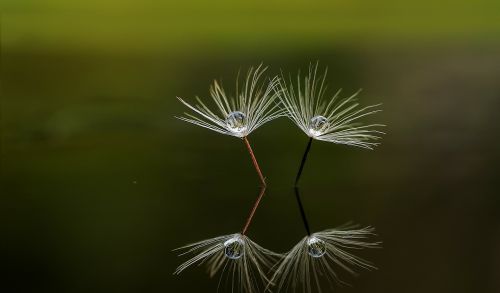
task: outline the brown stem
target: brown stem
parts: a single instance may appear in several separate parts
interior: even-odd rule
[[[255,213],[257,209],[264,194],[265,194],[266,186],[262,186],[258,197],[255,203],[254,204],[252,209],[250,213],[242,230],[241,234],[244,235],[247,231],[248,228],[251,223]]]
[[[265,179],[261,171],[258,163],[252,149],[248,140],[246,136],[242,138],[245,143],[249,153],[252,159],[253,164],[259,176],[262,186],[265,187],[266,185]]]

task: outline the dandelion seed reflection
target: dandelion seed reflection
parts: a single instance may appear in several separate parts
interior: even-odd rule
[[[262,187],[257,198],[243,227],[242,232],[208,239],[187,245],[177,249],[183,251],[181,255],[192,255],[192,257],[178,267],[174,273],[178,275],[186,269],[194,265],[206,264],[210,278],[222,271],[220,275],[221,280],[226,276],[230,282],[232,291],[237,289],[241,292],[262,292],[266,286],[271,284],[267,274],[282,255],[271,251],[262,247],[250,239],[246,234],[253,219],[260,202],[265,192],[265,187]]]
[[[311,233],[305,210],[300,197],[299,189],[295,187],[295,194],[300,212],[307,235],[303,238],[288,252],[284,256],[276,267],[275,271],[271,279],[271,283],[275,284],[277,291],[286,292],[300,291],[307,292],[312,292],[321,291],[320,278],[325,278],[332,283],[344,283],[340,279],[337,271],[341,269],[353,274],[356,274],[356,268],[360,268],[369,270],[376,268],[371,263],[351,253],[350,250],[354,250],[366,248],[375,248],[379,247],[380,242],[370,242],[369,238],[375,235],[373,227],[358,228],[355,226],[345,226],[314,233]]]

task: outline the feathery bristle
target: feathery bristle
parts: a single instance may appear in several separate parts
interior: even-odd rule
[[[217,111],[212,111],[201,99],[197,98],[197,103],[193,106],[182,99],[178,98],[183,104],[193,111],[196,115],[185,113],[185,117],[175,117],[181,120],[215,131],[219,133],[239,137],[245,137],[258,128],[268,122],[279,117],[284,116],[284,112],[276,101],[278,93],[281,91],[275,87],[279,84],[279,78],[275,77],[266,82],[262,74],[268,69],[261,64],[258,67],[249,69],[241,89],[238,86],[238,80],[237,78],[236,93],[234,97],[228,97],[220,84],[216,80],[210,89],[210,94],[216,107]],[[237,121],[241,127],[232,127],[232,123],[227,119],[234,119],[234,113],[239,113],[241,121]]]
[[[239,288],[240,292],[261,292],[270,282],[266,274],[276,261],[281,255],[268,250],[251,241],[247,236],[238,233],[205,240],[198,242],[176,249],[185,251],[181,255],[194,254],[193,257],[179,266],[174,273],[177,275],[189,267],[196,264],[200,265],[206,264],[208,272],[211,278],[215,275],[222,269],[222,273],[220,277],[221,282],[224,275],[231,279],[231,291]],[[229,246],[236,243],[233,247]]]
[[[374,234],[374,229],[370,227],[359,229],[352,229],[353,227],[345,226],[340,228],[321,231],[305,237],[283,257],[276,269],[270,282],[276,286],[277,291],[288,292],[300,291],[305,292],[321,292],[321,286],[320,277],[324,277],[331,283],[343,283],[340,279],[334,267],[339,267],[353,274],[356,268],[371,269],[376,269],[373,265],[348,251],[352,249],[375,248],[379,247],[380,242],[366,242],[366,239]]]
[[[288,84],[279,80],[279,91],[277,92],[288,117],[305,133],[314,139],[341,144],[356,146],[371,149],[380,143],[374,142],[380,138],[379,135],[384,133],[374,129],[385,125],[379,124],[362,125],[357,121],[364,117],[382,111],[378,108],[380,104],[370,106],[362,107],[355,101],[359,91],[347,98],[339,99],[340,90],[327,102],[324,97],[326,90],[325,80],[327,71],[323,74],[318,76],[318,63],[314,66],[310,66],[308,75],[304,79],[303,84],[299,73],[295,87],[290,77]],[[315,119],[323,119],[322,124],[315,123]]]

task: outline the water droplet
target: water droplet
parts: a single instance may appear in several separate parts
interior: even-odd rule
[[[329,125],[328,120],[326,117],[319,115],[314,117],[310,120],[309,129],[309,133],[313,136],[318,136],[324,133],[324,132],[328,126]]]
[[[236,111],[229,113],[229,114],[225,121],[227,126],[229,130],[236,133],[240,133],[244,132],[247,128],[246,123],[246,116],[243,112],[237,111]]]
[[[236,236],[224,242],[224,252],[227,257],[231,259],[239,259],[244,253],[244,242],[240,237]]]
[[[311,237],[307,240],[308,250],[309,255],[316,258],[322,257],[326,252],[326,243],[322,240],[314,236],[312,237]]]

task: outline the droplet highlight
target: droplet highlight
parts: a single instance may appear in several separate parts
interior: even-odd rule
[[[326,243],[322,240],[318,238],[313,236],[314,237],[311,237],[307,240],[308,252],[312,257],[317,258],[322,257],[326,252]]]
[[[323,134],[328,126],[329,125],[328,120],[326,117],[319,115],[314,117],[310,120],[309,127],[309,131],[310,135],[314,136],[318,136]]]
[[[229,130],[235,133],[240,133],[244,132],[247,128],[246,123],[246,116],[243,112],[239,111],[235,111],[230,113],[229,114],[225,121],[227,126]]]
[[[238,259],[242,257],[244,253],[244,241],[239,237],[235,237],[228,240],[224,243],[224,252],[227,257],[231,259]]]

